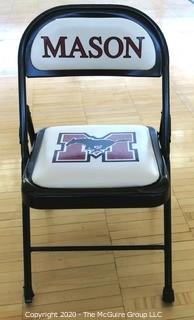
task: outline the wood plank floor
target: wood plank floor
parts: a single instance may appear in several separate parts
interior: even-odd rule
[[[141,0],[97,1],[101,3],[117,3],[135,6],[151,16],[161,26],[169,45],[171,64],[172,145],[173,213],[173,255],[174,285],[176,300],[173,306],[166,306],[161,301],[161,292],[163,284],[163,254],[150,252],[33,253],[33,278],[36,295],[32,306],[25,306],[23,302],[22,281],[23,276],[22,265],[22,241],[20,187],[20,159],[18,139],[17,57],[17,47],[23,31],[27,25],[37,14],[50,7],[61,4],[86,2],[92,5],[93,1],[79,1],[8,0],[0,2],[0,186],[0,318],[5,320],[34,319],[37,314],[43,319],[57,319],[51,313],[68,311],[80,313],[93,311],[95,320],[99,311],[104,312],[104,319],[111,319],[105,313],[109,311],[117,315],[120,320],[119,313],[134,312],[130,319],[137,319],[138,315],[151,312],[146,319],[157,319],[156,314],[160,312],[161,319],[186,320],[194,320],[194,65],[193,61],[194,43],[194,6],[189,0]],[[136,123],[149,124],[158,127],[160,112],[160,79],[94,78],[83,78],[32,80],[29,84],[29,102],[32,106],[32,112],[37,129],[54,124]],[[58,243],[73,244],[134,243],[162,241],[162,208],[150,209],[38,211],[32,209],[32,235],[34,244]],[[83,314],[76,319],[86,319]]]

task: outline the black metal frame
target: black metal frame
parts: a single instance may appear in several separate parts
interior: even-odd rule
[[[32,288],[31,253],[39,251],[58,251],[123,250],[164,250],[165,278],[165,283],[163,291],[163,301],[170,303],[174,301],[174,293],[172,285],[171,211],[170,178],[170,112],[169,89],[169,60],[167,44],[163,35],[158,26],[148,16],[136,9],[130,7],[118,5],[69,5],[67,6],[61,6],[45,11],[32,22],[25,31],[20,43],[18,59],[19,95],[20,119],[20,134],[22,166],[22,196],[23,226],[24,271],[24,297],[26,303],[31,303],[34,295]],[[76,203],[75,199],[71,200],[66,207],[64,199],[58,207],[56,199],[60,199],[60,193],[59,189],[53,190],[51,195],[45,188],[38,188],[26,178],[26,167],[28,163],[30,155],[28,140],[29,136],[32,147],[35,142],[37,135],[34,129],[29,107],[27,106],[26,83],[26,77],[45,77],[68,76],[84,76],[86,75],[97,76],[99,75],[149,77],[157,77],[162,76],[162,113],[159,133],[158,138],[161,147],[160,151],[164,160],[163,166],[165,170],[164,176],[165,184],[154,193],[154,185],[149,186],[141,190],[142,194],[135,197],[135,193],[139,190],[132,188],[132,192],[126,192],[126,188],[114,189],[108,194],[105,189],[95,190],[76,191],[79,195]],[[155,47],[157,56],[155,66],[150,70],[143,71],[141,70],[62,70],[42,71],[34,68],[30,60],[30,51],[33,40],[39,30],[47,23],[57,17],[120,17],[135,21],[143,27],[148,32],[152,39]],[[40,207],[40,199],[38,199],[38,192],[44,195],[54,197],[54,207],[59,208],[84,208],[99,207],[103,208],[112,207],[132,207],[164,205],[164,244],[121,245],[73,246],[31,246],[30,227],[30,207],[43,208],[52,208],[53,204],[47,204],[43,201]],[[81,200],[88,198],[96,197],[93,205],[91,200],[88,205]],[[117,195],[119,200],[116,204],[110,200],[112,194]],[[130,206],[127,200],[130,196],[133,200]],[[154,202],[154,198],[160,195],[158,202]],[[33,195],[33,204],[30,198],[31,192]],[[71,197],[71,190],[67,196]],[[64,193],[68,191],[61,189]],[[149,201],[145,202],[148,196]]]

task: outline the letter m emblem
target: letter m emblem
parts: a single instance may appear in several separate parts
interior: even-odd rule
[[[139,161],[138,150],[132,147],[136,142],[136,132],[112,132],[100,138],[94,137],[96,136],[91,136],[86,133],[59,133],[57,144],[61,146],[60,150],[54,150],[53,163],[70,162],[90,162],[91,158],[96,159],[101,156],[102,162],[130,162]]]

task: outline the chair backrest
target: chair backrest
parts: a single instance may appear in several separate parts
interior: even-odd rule
[[[20,69],[24,68],[25,74],[29,77],[55,76],[76,75],[116,75],[139,76],[159,76],[163,73],[162,66],[163,61],[168,61],[168,53],[164,37],[155,23],[147,16],[136,9],[124,6],[116,5],[70,5],[56,7],[45,12],[36,18],[29,26],[24,34],[20,45],[19,56],[24,58],[19,59],[19,65]]]

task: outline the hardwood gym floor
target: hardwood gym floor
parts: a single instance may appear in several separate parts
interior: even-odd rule
[[[22,281],[22,240],[20,198],[20,159],[18,137],[17,60],[17,47],[23,31],[29,22],[42,11],[55,5],[73,3],[93,3],[93,1],[37,0],[0,0],[0,182],[0,318],[5,320],[34,319],[38,317],[49,320],[49,312],[63,312],[67,311],[78,312],[94,311],[95,315],[98,311],[125,312],[136,312],[130,319],[137,319],[137,313],[141,316],[147,312],[152,312],[146,319],[157,319],[157,313],[164,319],[194,320],[194,65],[193,61],[194,43],[194,4],[187,0],[136,0],[98,1],[98,2],[127,4],[138,8],[151,16],[161,27],[169,44],[171,63],[172,149],[171,155],[173,184],[173,229],[174,287],[176,295],[176,301],[173,306],[166,306],[161,301],[161,292],[163,285],[163,253],[145,252],[33,253],[33,277],[36,296],[31,306],[25,306],[23,302]],[[160,113],[160,79],[92,78],[84,78],[33,80],[29,83],[30,93],[29,98],[37,128],[51,124],[138,123],[158,125]],[[163,227],[161,209],[106,210],[68,210],[64,212],[49,212],[32,210],[33,244],[57,243],[70,243],[97,244],[110,243],[162,241],[162,231]],[[103,319],[111,319],[104,314]]]

